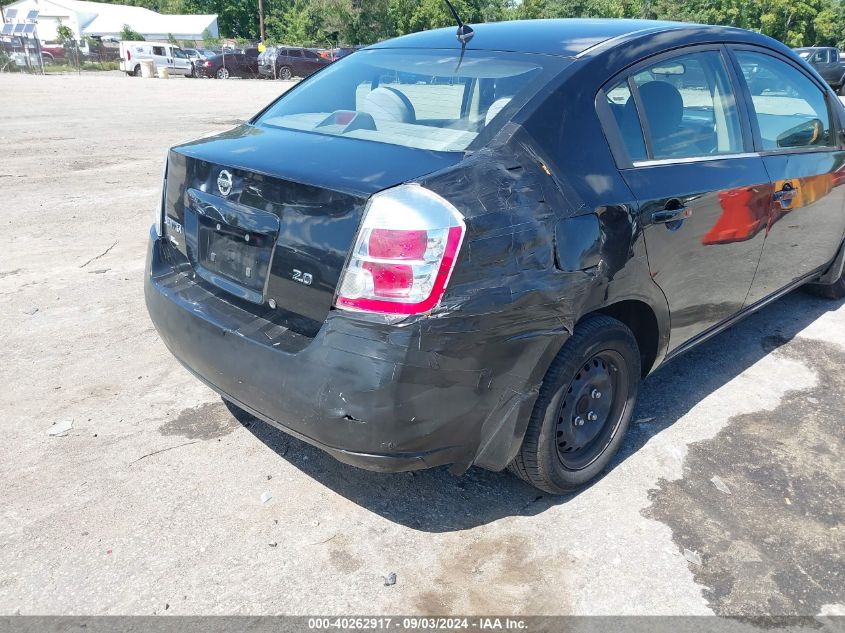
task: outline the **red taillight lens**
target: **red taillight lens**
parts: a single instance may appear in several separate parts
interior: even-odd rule
[[[455,207],[436,194],[417,185],[404,185],[373,196],[367,207],[360,231],[339,287],[335,305],[340,308],[391,314],[416,314],[428,312],[436,307],[442,297],[456,261],[465,230],[464,219]]]
[[[393,259],[421,259],[425,254],[428,236],[426,230],[409,230],[373,229],[370,234],[369,243],[369,256]]]
[[[408,296],[413,286],[413,269],[410,265],[400,264],[390,264],[370,262],[364,262],[362,267],[371,273],[373,281],[373,295],[380,297],[389,297],[400,298]]]

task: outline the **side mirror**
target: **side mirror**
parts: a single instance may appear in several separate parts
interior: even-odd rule
[[[823,124],[817,117],[803,122],[781,133],[777,138],[777,146],[781,148],[793,148],[811,146],[816,144],[823,140],[824,130]]]

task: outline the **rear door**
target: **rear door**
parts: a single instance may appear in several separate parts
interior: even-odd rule
[[[173,46],[171,49],[171,58],[173,71],[178,74],[183,75],[187,75],[191,74],[192,68],[191,62],[185,52],[180,47]]]
[[[796,64],[772,51],[750,47],[731,47],[742,82],[755,86],[746,95],[756,149],[760,152],[773,186],[773,197],[768,208],[767,235],[759,267],[747,300],[747,304],[753,304],[830,262],[842,241],[845,230],[845,189],[842,185],[845,178],[845,154],[839,129],[839,117],[832,115],[841,108],[829,91]]]
[[[610,144],[625,147],[624,153],[613,149],[625,179],[639,203],[640,224],[644,232],[651,275],[666,296],[671,311],[671,350],[741,311],[762,251],[767,206],[773,192],[761,158],[752,152],[751,137],[744,119],[744,102],[736,100],[736,79],[723,46],[715,45],[688,48],[651,58],[637,65],[623,77],[614,79],[600,96],[618,127],[619,137]]]

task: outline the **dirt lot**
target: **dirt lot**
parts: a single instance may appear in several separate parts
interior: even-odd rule
[[[474,471],[458,479],[441,469],[414,474],[381,475],[355,470],[256,421],[234,419],[211,392],[181,368],[160,343],[144,308],[142,282],[147,235],[159,193],[163,157],[169,145],[233,125],[285,89],[283,82],[136,79],[104,74],[76,76],[0,76],[0,349],[0,403],[4,440],[0,446],[0,613],[145,614],[291,613],[758,614],[845,614],[843,413],[845,406],[845,306],[796,292],[647,379],[624,451],[603,480],[567,499],[545,497],[505,473]],[[63,436],[48,435],[52,425],[71,419],[74,427]]]

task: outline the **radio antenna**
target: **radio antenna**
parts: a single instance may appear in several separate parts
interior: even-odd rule
[[[474,33],[472,28],[463,22],[450,0],[444,0],[458,25],[457,33],[456,34],[457,38],[461,43],[463,48],[472,38]]]

